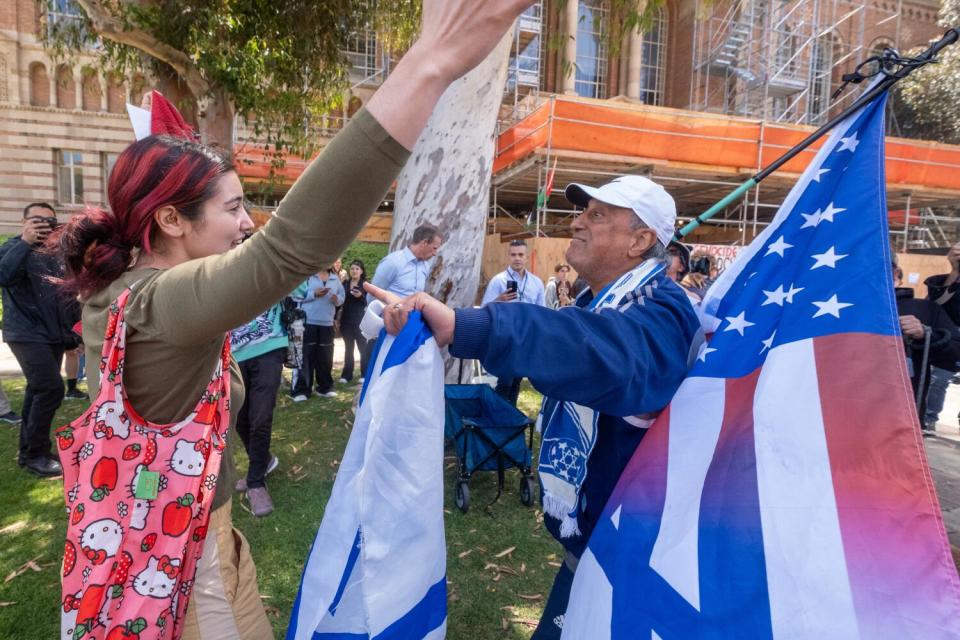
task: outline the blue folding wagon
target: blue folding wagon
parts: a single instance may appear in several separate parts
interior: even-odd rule
[[[457,384],[445,386],[445,436],[453,442],[458,464],[458,474],[455,497],[456,506],[464,513],[468,511],[470,502],[469,483],[471,476],[478,471],[498,471],[498,499],[503,490],[505,470],[516,467],[521,470],[520,499],[525,506],[533,505],[535,488],[531,470],[533,434],[533,421],[496,393],[490,386],[483,384],[472,385]]]

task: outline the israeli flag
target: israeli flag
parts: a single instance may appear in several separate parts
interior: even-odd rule
[[[399,336],[380,334],[362,392],[354,426],[322,522],[305,566],[286,638],[290,640],[436,640],[446,637],[446,555],[443,515],[443,437],[444,413],[442,356],[419,312],[413,312]]]

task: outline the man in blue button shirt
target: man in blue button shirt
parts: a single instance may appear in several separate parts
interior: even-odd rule
[[[556,310],[529,304],[490,304],[478,309],[451,309],[422,292],[403,300],[368,286],[385,303],[384,320],[388,333],[398,333],[411,310],[420,310],[440,346],[449,345],[453,357],[479,359],[487,370],[498,376],[525,377],[553,403],[577,404],[577,415],[596,420],[589,451],[583,451],[585,473],[572,474],[583,482],[576,489],[573,509],[561,518],[545,513],[545,526],[567,551],[533,639],[552,640],[560,638],[569,592],[580,556],[622,472],[654,417],[667,405],[682,382],[695,351],[700,327],[695,311],[684,292],[667,276],[665,265],[677,215],[673,200],[660,186],[641,176],[624,176],[598,188],[584,185],[568,185],[566,198],[583,210],[571,224],[572,241],[565,257],[590,286],[571,306]],[[556,472],[544,467],[543,451],[538,471],[545,495],[548,485],[561,486]],[[544,422],[544,441],[555,424],[552,418],[569,414],[555,411]],[[560,494],[552,492],[550,502],[556,502]]]
[[[506,270],[495,275],[489,282],[482,300],[482,306],[495,302],[521,302],[544,306],[544,286],[541,280],[527,270],[527,246],[524,240],[516,239],[510,242],[508,249],[509,265]],[[497,381],[496,392],[516,407],[523,377],[508,377],[500,376]]]
[[[405,297],[424,290],[435,261],[436,254],[442,243],[442,236],[438,228],[428,223],[415,228],[410,244],[403,249],[390,253],[378,264],[372,282],[378,287],[401,297]]]

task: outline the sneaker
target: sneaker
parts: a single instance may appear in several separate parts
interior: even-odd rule
[[[246,495],[250,505],[252,513],[256,517],[264,517],[270,514],[274,510],[272,500],[266,487],[251,488],[247,490]]]
[[[21,423],[22,419],[20,415],[12,411],[10,411],[1,415],[0,416],[0,422],[2,422],[13,425],[17,425]]]
[[[63,471],[59,462],[51,458],[44,457],[38,459],[28,460],[23,463],[23,468],[29,472],[39,477],[55,477],[62,476]]]
[[[265,475],[268,476],[274,472],[279,466],[279,460],[277,456],[273,455],[268,465]],[[235,483],[235,492],[247,492],[247,482],[246,478],[241,478]]]
[[[347,384],[351,381],[345,378],[340,378],[338,381],[339,384]]]
[[[265,475],[269,476],[272,473],[279,467],[279,460],[276,455],[272,455],[271,459],[266,470]]]
[[[322,397],[331,398],[336,398],[339,394],[335,391],[332,390],[325,393],[318,394]]]
[[[89,397],[88,394],[83,392],[78,389],[73,389],[65,393],[65,399],[70,400],[82,400],[89,401]]]
[[[293,402],[298,403],[303,402],[308,400],[307,396],[303,394],[300,394],[293,396]]]

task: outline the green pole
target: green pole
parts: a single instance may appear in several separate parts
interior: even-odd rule
[[[684,237],[690,233],[721,210],[734,201],[740,198],[744,193],[757,184],[757,180],[751,178],[740,185],[734,190],[703,213],[699,215],[676,233],[678,240]]]

